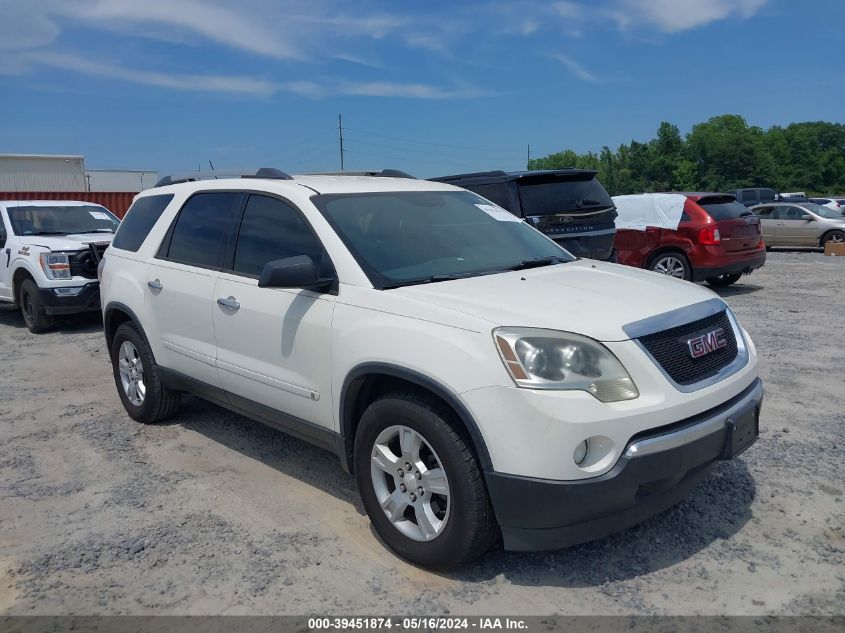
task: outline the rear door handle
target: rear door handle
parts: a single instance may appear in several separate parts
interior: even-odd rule
[[[163,289],[163,286],[161,282],[157,279],[150,281],[147,282],[148,287],[153,290],[155,291],[159,291]]]
[[[221,298],[223,297],[217,299],[217,304],[225,308],[237,311],[240,307],[240,303],[233,297],[231,296],[227,298]]]

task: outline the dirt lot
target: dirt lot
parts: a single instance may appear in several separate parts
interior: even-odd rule
[[[687,501],[642,525],[615,536],[566,551],[525,555],[496,551],[459,573],[437,576],[402,563],[378,542],[360,505],[353,479],[342,472],[333,456],[199,400],[187,398],[175,420],[159,426],[140,426],[125,416],[113,385],[98,316],[63,321],[55,331],[39,336],[28,334],[17,311],[0,307],[0,614],[120,614],[153,613],[208,614],[597,614],[845,614],[845,390],[843,386],[845,338],[845,259],[800,252],[771,253],[766,267],[723,293],[757,343],[766,394],[760,441],[739,460],[723,464]]]

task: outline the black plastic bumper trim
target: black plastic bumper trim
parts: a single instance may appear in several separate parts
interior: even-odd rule
[[[66,296],[57,295],[52,288],[39,288],[40,299],[48,315],[63,315],[100,310],[99,282],[90,282],[85,285],[78,295]]]

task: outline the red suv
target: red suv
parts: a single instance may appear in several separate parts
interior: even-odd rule
[[[736,282],[742,276],[764,265],[766,254],[759,218],[731,195],[719,193],[682,193],[685,199],[676,230],[646,225],[642,231],[617,227],[615,242],[619,263],[648,269],[691,281],[705,281],[712,286],[727,286]],[[621,219],[623,213],[623,203],[616,202]]]

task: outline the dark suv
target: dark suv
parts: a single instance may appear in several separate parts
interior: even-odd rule
[[[511,172],[498,171],[480,172],[438,177],[431,180],[452,184],[473,191],[525,220],[576,256],[602,260],[613,260],[616,210],[613,201],[596,177],[597,171],[581,169],[550,170]]]

